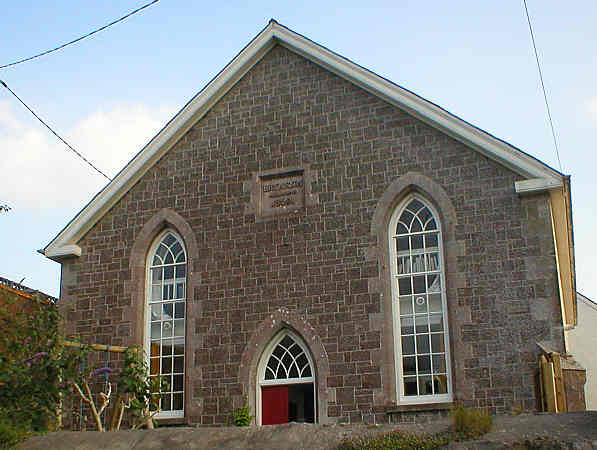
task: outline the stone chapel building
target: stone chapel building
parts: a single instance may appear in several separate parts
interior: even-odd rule
[[[145,346],[151,373],[167,376],[171,385],[163,400],[159,420],[207,425],[228,423],[233,410],[247,404],[259,425],[295,421],[324,423],[345,422],[379,423],[440,414],[454,405],[485,407],[495,413],[537,408],[537,341],[558,351],[566,351],[564,328],[576,322],[569,178],[527,154],[424,99],[283,26],[272,20],[203,90],[199,92],[57,236],[42,252],[62,265],[60,305],[65,315],[67,331],[90,343]]]

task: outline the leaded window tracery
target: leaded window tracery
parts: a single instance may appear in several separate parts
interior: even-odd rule
[[[186,291],[187,259],[185,249],[181,238],[171,231],[167,231],[157,241],[149,258],[150,264],[148,271],[148,301],[149,355],[150,377],[162,376],[167,382],[168,390],[162,393],[161,405],[162,415],[167,416],[182,416],[184,412],[184,395],[186,315]]]
[[[449,366],[448,336],[442,251],[441,231],[436,215],[420,196],[411,196],[394,214],[390,224],[390,247],[392,259],[392,283],[394,318],[394,327],[397,337],[396,360],[400,400],[407,402],[448,401],[451,397],[451,380]]]

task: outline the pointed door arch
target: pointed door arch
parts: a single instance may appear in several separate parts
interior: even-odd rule
[[[257,373],[257,424],[266,425],[294,422],[302,422],[315,423],[317,415],[316,406],[316,388],[315,367],[309,349],[300,337],[292,331],[285,329],[276,335],[262,354]]]

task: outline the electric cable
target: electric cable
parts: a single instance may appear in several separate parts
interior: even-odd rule
[[[59,135],[42,119],[26,104],[20,99],[14,91],[12,91],[4,81],[0,80],[0,84],[3,86],[30,112],[52,133],[61,141],[80,158],[86,163],[90,166],[96,171],[110,181],[113,180],[103,172],[87,159],[67,142]]]
[[[543,77],[536,46],[535,39],[527,6],[526,0],[523,0],[525,10],[530,32],[531,37],[538,70],[545,103],[552,134],[554,144],[558,163],[560,171],[563,171],[562,166],[560,159],[559,150],[557,142],[555,130],[552,118],[548,101],[545,87]]]
[[[6,68],[32,60],[51,53],[57,51],[91,36],[110,27],[147,8],[158,2],[160,0],[153,0],[152,2],[148,3],[137,9],[113,21],[106,25],[66,43],[46,51],[40,53],[33,56],[29,57],[7,64],[0,66],[0,69]]]

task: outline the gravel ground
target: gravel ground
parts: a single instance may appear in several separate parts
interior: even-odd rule
[[[325,450],[335,449],[343,439],[366,434],[380,434],[398,429],[415,433],[444,431],[449,427],[449,421],[444,421],[415,425],[386,425],[378,426],[356,425],[326,425],[290,424],[274,426],[238,428],[234,427],[192,428],[159,428],[155,430],[125,431],[103,433],[95,432],[67,432],[51,433],[29,439],[19,448],[32,450],[67,449],[89,450],[104,449],[204,449],[215,450],[234,449],[245,450],[254,449],[297,450],[302,449]],[[454,443],[449,448],[456,449],[546,448],[557,449],[597,449],[597,411],[588,411],[560,414],[523,414],[515,416],[495,416],[493,430],[484,436],[482,440]]]

